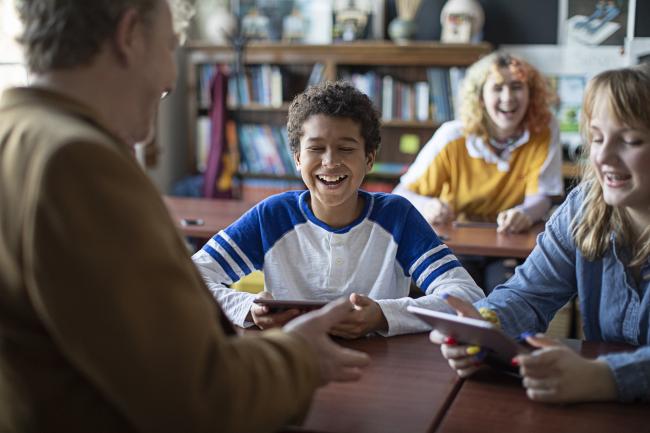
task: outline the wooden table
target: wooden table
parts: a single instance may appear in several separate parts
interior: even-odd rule
[[[440,235],[444,236],[444,242],[452,249],[455,254],[477,255],[481,256],[504,257],[526,258],[536,245],[536,237],[544,228],[544,223],[539,223],[532,227],[529,231],[519,234],[497,233],[496,228],[480,227],[457,227],[452,224],[434,225],[434,230]]]
[[[483,433],[502,432],[546,433],[555,432],[588,433],[613,432],[650,432],[650,404],[591,403],[563,405],[544,404],[531,401],[526,396],[525,391],[518,379],[491,370],[487,370],[464,382],[436,432],[444,433],[479,432]],[[584,356],[595,357],[599,354],[622,350],[630,350],[630,346],[590,342],[582,342],[581,351]]]
[[[481,255],[485,256],[526,258],[535,246],[537,234],[543,230],[543,224],[538,224],[525,234],[498,234],[494,228],[476,227],[456,227],[449,224],[433,226],[437,233],[445,237],[445,243],[457,254]],[[210,238],[220,230],[225,228],[251,208],[255,203],[236,200],[215,200],[192,198],[166,197],[164,199],[176,224],[183,233],[188,236],[204,239]],[[180,222],[182,218],[202,219],[205,224],[198,226],[182,226]]]
[[[178,197],[164,196],[163,198],[177,227],[181,230],[184,235],[204,239],[209,239],[219,231],[225,228],[234,222],[247,211],[255,205],[254,203],[238,200],[216,199],[209,199]],[[186,218],[204,220],[202,225],[183,226],[180,221]]]
[[[385,433],[405,432],[416,433],[433,431],[442,418],[446,409],[462,382],[450,368],[442,356],[438,347],[430,343],[427,333],[387,338],[377,337],[341,342],[346,346],[369,353],[372,360],[360,381],[351,383],[332,383],[316,392],[309,414],[301,427],[287,431],[305,431],[327,433]]]
[[[634,432],[650,432],[650,404],[593,403],[556,405],[533,402],[527,398],[519,379],[488,368],[467,380],[459,379],[440,354],[439,347],[429,343],[427,333],[389,338],[376,337],[340,342],[344,345],[368,353],[372,361],[359,382],[329,384],[316,393],[307,417],[302,425],[287,427],[284,432],[340,433],[425,432],[437,433],[496,432],[535,433],[566,432],[577,433]],[[632,346],[578,341],[572,340],[572,345],[586,356],[594,358],[597,354],[623,350],[633,350]]]

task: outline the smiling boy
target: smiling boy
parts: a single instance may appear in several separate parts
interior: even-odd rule
[[[440,291],[455,293],[467,301],[483,298],[482,292],[416,209],[404,198],[390,194],[365,192],[359,189],[365,176],[373,166],[380,140],[378,115],[368,97],[347,83],[335,82],[312,87],[295,98],[288,112],[288,134],[294,161],[308,190],[282,193],[262,201],[229,227],[215,235],[193,258],[209,287],[233,322],[241,327],[256,324],[262,328],[280,326],[301,313],[297,309],[272,314],[266,307],[254,304],[255,295],[233,291],[227,287],[254,269],[264,270],[265,290],[260,296],[281,299],[329,300],[345,296],[356,306],[346,320],[331,330],[332,334],[352,339],[373,332],[391,335],[427,330],[428,326],[405,311],[408,304],[432,309],[449,310],[436,294]],[[415,300],[408,297],[411,279],[426,295]]]

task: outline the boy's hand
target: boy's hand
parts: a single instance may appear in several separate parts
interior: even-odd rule
[[[380,307],[375,301],[364,295],[353,293],[350,296],[350,302],[354,305],[354,309],[349,312],[346,317],[343,318],[341,322],[334,326],[330,332],[333,335],[349,339],[356,338],[367,335],[368,333],[379,330],[385,331],[389,328],[385,317]]]
[[[533,221],[526,213],[519,209],[515,208],[512,208],[499,213],[497,217],[497,232],[519,233],[528,230],[533,225]]]
[[[261,329],[266,329],[283,326],[291,320],[301,314],[301,311],[297,309],[291,309],[275,313],[271,313],[267,305],[252,304],[250,312],[252,321]],[[270,299],[274,299],[270,292],[264,291],[258,294],[257,298]]]
[[[431,224],[442,224],[450,222],[455,219],[455,214],[453,209],[446,203],[437,198],[431,198],[429,202],[425,206],[423,210],[423,215],[427,221]]]
[[[357,380],[361,374],[361,368],[367,365],[370,360],[366,353],[344,348],[334,343],[328,335],[332,328],[346,318],[353,307],[345,298],[330,303],[323,308],[305,314],[286,325],[284,329],[287,333],[296,335],[304,339],[313,350],[318,360],[321,374],[321,384],[325,384],[330,381],[346,381]]]
[[[528,343],[540,349],[530,354],[519,355],[512,360],[520,366],[520,374],[524,377],[523,384],[530,399],[535,401],[557,403],[566,403],[584,401],[596,401],[615,400],[617,396],[617,389],[613,374],[607,363],[601,360],[591,360],[583,357],[558,341],[542,334],[538,334],[527,338]]]

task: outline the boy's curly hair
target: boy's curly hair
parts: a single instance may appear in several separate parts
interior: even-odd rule
[[[302,127],[305,121],[312,116],[321,114],[327,116],[351,119],[359,124],[361,135],[364,139],[366,155],[378,150],[380,143],[380,125],[379,114],[368,97],[348,82],[339,81],[335,82],[326,82],[310,87],[304,92],[296,96],[289,107],[287,126],[290,150],[297,154],[300,150],[300,140],[303,133]]]

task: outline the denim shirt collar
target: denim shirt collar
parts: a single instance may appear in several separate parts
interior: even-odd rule
[[[610,242],[612,253],[615,259],[619,262],[624,265],[629,262],[629,251],[626,250],[622,244],[617,243],[617,237],[616,233],[612,231],[610,234]]]

